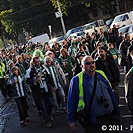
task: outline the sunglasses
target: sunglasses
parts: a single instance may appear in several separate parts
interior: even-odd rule
[[[88,65],[95,64],[95,61],[91,61],[93,62],[85,62],[85,65]]]

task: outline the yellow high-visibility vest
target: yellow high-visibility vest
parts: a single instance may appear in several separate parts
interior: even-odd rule
[[[5,64],[3,63],[1,63],[0,68],[0,78],[4,78],[5,74]]]
[[[83,84],[83,72],[79,72],[81,73],[77,74],[79,81],[78,87],[79,89],[79,99],[78,103],[77,112],[84,109],[85,105],[84,101],[84,97]],[[103,76],[108,82],[111,88],[111,84],[107,78],[105,74],[102,70],[96,70],[96,72],[97,72]]]

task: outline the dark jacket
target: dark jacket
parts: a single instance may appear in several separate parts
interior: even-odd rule
[[[11,89],[13,89],[11,90],[11,94],[14,98],[18,98],[18,97],[26,96],[27,95],[27,93],[30,93],[31,90],[30,89],[26,84],[26,81],[22,74],[19,73],[19,75],[22,78],[21,84],[22,84],[21,88],[22,90],[21,91],[19,89],[17,89],[17,85],[16,84],[15,85],[13,81],[14,81],[14,78],[17,77],[13,74],[10,76],[10,83],[11,83],[12,87]],[[20,92],[23,94],[19,95]],[[22,92],[23,92],[23,93]]]
[[[119,83],[120,81],[120,73],[117,65],[114,59],[111,55],[107,55],[106,62],[107,60],[109,70],[110,70],[110,73],[108,71],[107,68],[107,66],[106,66],[104,61],[99,57],[98,58],[96,61],[96,68],[97,70],[101,70],[105,72],[106,75],[111,83],[112,84]],[[113,79],[114,80],[110,80],[110,75],[111,72],[111,76]]]
[[[20,70],[23,75],[27,74],[26,73],[26,71],[23,65],[24,64],[21,64],[17,62],[16,64],[15,62],[15,66],[17,66]]]
[[[36,76],[38,75],[38,74],[34,66],[31,68],[30,75],[29,73],[30,78],[27,78],[27,84],[29,84],[32,90],[33,95],[34,95],[39,98],[42,96],[41,93],[41,92],[45,92],[45,89],[40,88],[40,84],[39,83],[35,83]],[[55,86],[53,80],[51,76],[42,65],[41,67],[42,71],[44,74],[44,75],[48,89],[48,93],[52,95],[52,91],[51,93],[52,90]]]
[[[131,43],[126,41],[124,41],[120,44],[120,48],[119,49],[122,57],[121,61],[121,65],[124,66],[126,66],[126,60],[128,47],[132,44]]]
[[[24,68],[25,68],[26,71],[28,69],[30,65],[29,64],[26,60],[23,60],[23,64],[22,62]]]
[[[128,105],[130,112],[131,110],[132,116],[133,114],[133,66],[126,75],[125,78],[125,95]]]

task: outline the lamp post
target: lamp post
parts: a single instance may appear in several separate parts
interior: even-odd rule
[[[50,35],[50,39],[52,39],[52,34],[51,25],[48,26]]]
[[[60,6],[59,1],[60,0],[57,0],[58,10],[60,12],[61,16],[60,15],[61,21],[61,22],[63,30],[64,35],[66,35],[66,30],[63,18]]]

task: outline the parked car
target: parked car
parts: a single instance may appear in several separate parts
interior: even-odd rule
[[[114,23],[115,24],[117,28],[118,28],[129,25],[133,23],[133,11],[132,11],[122,14],[116,16],[113,21],[111,25],[110,24],[110,28],[113,28]]]
[[[87,24],[85,24],[83,29],[86,34],[87,32],[91,35],[94,31],[95,26],[93,24],[89,23]]]
[[[86,35],[85,34],[85,32],[83,30],[83,26],[81,26],[68,30],[65,36],[66,40],[67,39],[71,36],[72,38],[82,36]]]
[[[60,37],[51,38],[53,39],[49,40],[48,45],[49,43],[50,48],[52,48],[53,44],[56,42],[60,43],[63,42],[64,38],[64,36],[58,36]]]
[[[93,22],[91,22],[87,24],[85,24],[83,29],[85,33],[89,32],[90,34],[91,35],[94,31],[95,28],[98,32],[100,29],[104,29],[102,30],[107,31],[107,27],[103,20],[104,19],[101,19]]]
[[[114,18],[109,18],[111,19],[107,19],[106,18],[105,23],[108,27],[109,29],[112,22],[113,22]]]
[[[133,39],[133,24],[126,26],[119,29],[118,30],[119,34],[120,32],[124,32],[124,34],[125,34],[129,33],[132,39]]]

